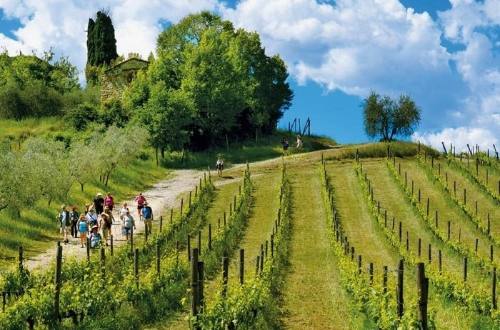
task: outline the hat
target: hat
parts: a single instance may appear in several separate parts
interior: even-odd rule
[[[102,193],[98,192],[97,195],[98,196],[102,196]]]
[[[94,229],[98,229],[98,227],[99,226],[96,225],[92,226],[91,230],[92,229],[93,230]]]

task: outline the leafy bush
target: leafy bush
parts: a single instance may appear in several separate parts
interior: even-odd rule
[[[71,110],[67,113],[67,117],[72,126],[78,130],[83,130],[87,127],[90,122],[94,122],[98,119],[98,115],[97,108],[93,105],[89,103],[85,102],[76,106]]]
[[[122,105],[121,101],[118,99],[113,99],[103,104],[99,120],[102,123],[107,127],[114,125],[118,127],[125,127],[129,120],[129,115]]]

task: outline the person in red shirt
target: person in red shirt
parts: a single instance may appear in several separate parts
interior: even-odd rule
[[[114,207],[114,200],[110,192],[108,192],[104,200],[104,206],[109,208],[110,211],[112,211]]]
[[[144,197],[142,193],[138,193],[140,194],[137,196],[136,195],[135,201],[137,204],[138,215],[141,220],[142,220],[142,209],[143,209],[146,202],[146,198]]]

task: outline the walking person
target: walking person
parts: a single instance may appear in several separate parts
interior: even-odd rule
[[[138,193],[140,194],[137,196],[136,195],[135,202],[137,203],[137,207],[138,215],[139,219],[142,220],[142,212],[141,212],[143,207],[146,202],[146,198],[144,197],[142,193]]]
[[[127,208],[125,216],[122,219],[122,233],[126,238],[127,242],[128,241],[130,232],[131,232],[132,228],[136,229],[135,222],[133,217],[128,209]]]
[[[113,211],[114,205],[114,199],[110,192],[109,191],[104,199],[104,207],[109,207],[107,208],[111,211]]]
[[[152,208],[149,206],[147,202],[145,202],[141,212],[144,220],[145,226],[145,230],[149,236],[152,232],[152,228],[153,214]]]
[[[113,222],[113,217],[109,209],[110,208],[105,207],[103,214],[102,212],[100,218],[99,227],[101,228],[102,236],[104,240],[106,246],[108,246],[108,239],[111,232],[111,230]]]
[[[301,136],[302,135],[297,135],[296,142],[296,148],[297,150],[301,150],[303,146],[303,142]]]
[[[96,225],[92,227],[90,237],[90,247],[93,248],[97,248],[100,246],[101,242],[101,236],[99,232],[99,229],[97,225]]]
[[[78,233],[77,224],[79,221],[80,215],[78,211],[76,206],[72,206],[69,215],[71,226],[71,236],[75,238],[79,237],[78,236]]]
[[[87,234],[89,230],[89,226],[87,222],[86,218],[84,214],[81,214],[79,218],[78,225],[78,229],[80,233],[80,237],[81,247],[83,248],[87,243]]]
[[[287,139],[285,138],[283,138],[281,142],[283,150],[283,154],[286,155],[288,154],[289,143]]]
[[[63,237],[63,241],[65,244],[69,242],[67,234],[68,232],[68,228],[70,225],[70,219],[69,212],[66,207],[65,205],[62,205],[59,213],[57,217],[60,223],[60,233],[61,233]]]
[[[90,228],[91,227],[98,225],[98,216],[95,211],[92,205],[90,205],[87,209],[86,219]]]
[[[218,156],[217,162],[216,163],[216,167],[218,174],[219,177],[222,176],[222,172],[224,168],[224,162],[221,156]]]
[[[95,213],[98,214],[98,215],[104,212],[104,199],[102,194],[101,193],[97,193],[96,196],[93,201]]]

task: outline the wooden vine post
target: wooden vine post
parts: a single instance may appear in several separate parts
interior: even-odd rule
[[[425,264],[421,262],[417,264],[417,278],[418,300],[418,318],[420,325],[420,329],[424,330],[428,329],[427,315],[428,297],[428,290],[429,280],[425,276]]]
[[[222,296],[225,297],[227,296],[228,280],[229,261],[229,258],[226,256],[225,255],[222,259],[223,268],[223,272],[222,276],[223,278],[223,283]]]
[[[198,249],[194,248],[192,252],[191,265],[191,292],[192,296],[191,303],[191,312],[193,317],[197,317],[199,309],[198,300],[199,296],[198,291]]]
[[[160,251],[160,243],[158,240],[156,243],[156,266],[157,274],[160,275],[161,254]]]
[[[244,249],[240,249],[239,269],[239,280],[241,285],[245,284],[244,283],[244,264],[245,260],[244,253]]]
[[[20,274],[24,273],[23,272],[23,247],[21,246],[19,246],[18,253],[18,269]]]
[[[198,298],[197,296],[198,302],[198,309],[199,313],[202,313],[204,308],[204,262],[202,261],[198,261],[197,266],[198,264],[198,270],[197,268],[198,274]]]
[[[404,311],[404,294],[403,290],[404,280],[404,263],[402,259],[399,262],[398,268],[397,289],[397,314],[399,318],[402,318]]]
[[[493,309],[497,309],[496,289],[497,282],[496,273],[496,267],[494,267],[492,273],[492,307]]]
[[[139,250],[137,247],[134,251],[134,276],[137,288],[138,286],[139,288],[139,261],[138,263],[139,256]]]
[[[56,264],[55,281],[54,304],[54,314],[59,321],[60,318],[60,296],[62,277],[61,278],[62,268],[62,247],[58,241],[56,251]]]

